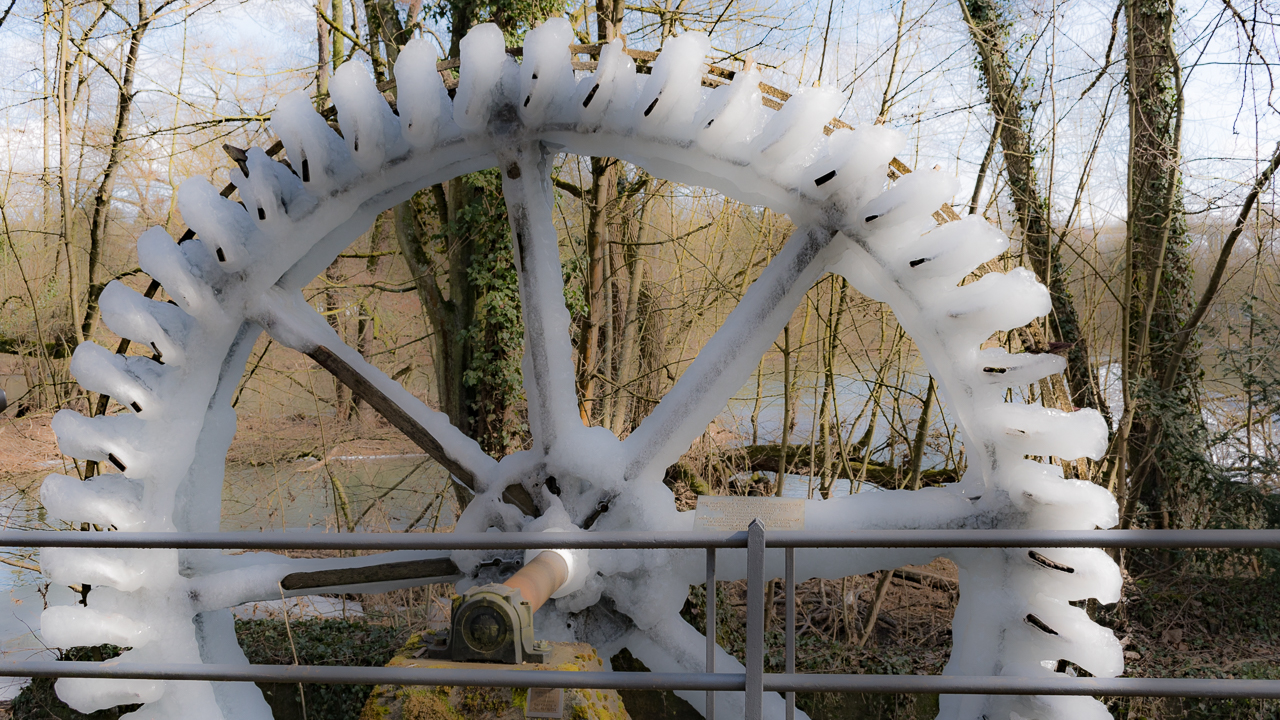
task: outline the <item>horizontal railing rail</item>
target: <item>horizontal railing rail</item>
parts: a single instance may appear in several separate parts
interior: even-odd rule
[[[584,689],[744,691],[746,673],[670,673],[387,667],[106,663],[67,661],[0,662],[0,677],[61,677],[223,681],[241,682],[502,687],[568,687]],[[998,676],[838,675],[765,673],[765,691],[1027,695],[1082,695],[1150,697],[1280,698],[1280,680],[1248,680],[1153,678],[1033,678]]]
[[[747,548],[748,532],[726,533],[689,531],[662,532],[467,533],[208,532],[204,533],[142,532],[0,531],[0,547],[60,547],[161,549],[358,550],[633,549],[684,549]],[[863,530],[853,531],[768,531],[768,546],[778,548],[1020,548],[1067,547],[1118,548],[1280,549],[1280,530],[1108,530],[1084,531],[1002,530]]]
[[[715,587],[717,549],[747,549],[746,672],[715,672],[716,602],[706,605],[706,672],[667,673],[536,671],[504,668],[448,668],[178,664],[155,664],[126,662],[0,661],[0,677],[61,677],[339,684],[474,686],[706,691],[708,719],[715,720],[714,692],[746,692],[746,720],[761,720],[763,692],[784,692],[787,696],[786,718],[794,718],[795,692],[818,692],[1238,698],[1280,699],[1280,680],[912,675],[802,674],[795,673],[795,548],[1052,548],[1056,547],[1241,549],[1280,548],[1280,530],[920,530],[768,531],[756,520],[746,532],[391,533],[243,532],[212,533],[134,532],[0,531],[0,547],[61,547],[155,549],[336,550],[672,549],[705,550],[707,587]],[[766,546],[785,549],[786,673],[764,673],[764,595]]]

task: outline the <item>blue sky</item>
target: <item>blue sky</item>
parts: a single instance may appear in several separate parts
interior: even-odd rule
[[[856,126],[874,120],[886,88],[900,14],[906,26],[897,54],[889,122],[913,139],[902,160],[919,167],[940,166],[962,178],[958,203],[968,199],[991,127],[965,27],[956,4],[928,0],[886,1],[830,4],[821,0],[784,5],[736,3],[731,9],[753,19],[748,25],[722,21],[712,39],[717,49],[751,47],[773,83],[787,89],[816,80],[828,10],[832,22],[821,80],[849,94],[842,117]],[[309,81],[306,66],[314,62],[315,22],[311,4],[298,0],[275,0],[237,3],[214,2],[187,16],[171,13],[148,37],[141,66],[139,109],[134,119],[160,129],[179,122],[269,111],[276,97]],[[1123,219],[1127,125],[1119,62],[1081,99],[1081,91],[1094,79],[1108,40],[1114,5],[1094,0],[1061,3],[1033,0],[1021,4],[1018,28],[1033,98],[1037,98],[1042,181],[1052,189],[1055,210],[1063,214],[1072,202],[1090,143],[1105,112],[1112,115],[1084,192],[1085,224],[1103,224]],[[1199,211],[1236,202],[1280,134],[1280,115],[1267,106],[1268,82],[1246,84],[1240,33],[1233,24],[1222,22],[1223,6],[1207,1],[1181,5],[1179,41],[1187,71],[1184,152],[1189,208]],[[2,161],[14,170],[38,170],[41,132],[37,106],[31,103],[41,84],[38,19],[18,16],[0,30],[0,60],[10,70],[0,75],[0,110],[4,119]],[[636,14],[627,23],[631,46],[653,48],[657,43],[647,16]],[[110,112],[113,97],[107,80],[93,89],[94,113]],[[1261,33],[1257,40],[1269,57],[1277,47],[1273,33]],[[174,105],[184,51],[187,69],[181,76],[183,104]],[[694,4],[710,17],[724,8]],[[1112,59],[1121,59],[1124,26]],[[155,157],[160,147],[143,151]]]

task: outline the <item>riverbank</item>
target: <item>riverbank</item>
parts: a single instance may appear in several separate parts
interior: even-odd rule
[[[57,447],[56,440],[50,424],[52,413],[35,413],[16,418],[12,411],[0,415],[0,482],[11,483],[39,473],[53,471],[62,466],[63,458]]]

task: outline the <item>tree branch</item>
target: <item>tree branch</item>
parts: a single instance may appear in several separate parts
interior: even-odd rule
[[[557,177],[552,178],[555,187],[568,193],[574,197],[580,200],[583,198],[583,189]]]
[[[368,55],[375,66],[375,70],[379,70],[378,66],[381,66],[381,71],[385,71],[385,65],[375,53],[371,51],[368,45],[362,42],[339,24],[334,22],[317,4],[314,9],[317,14],[328,26],[351,42],[354,46]]]
[[[1235,244],[1242,233],[1248,218],[1261,192],[1270,181],[1280,164],[1280,142],[1278,142],[1268,165],[1256,179],[1221,250],[1208,284],[1191,316],[1176,336],[1176,343],[1160,385],[1164,389],[1170,389],[1178,377],[1177,370],[1195,332],[1215,300],[1231,254]]]
[[[20,560],[4,557],[0,557],[0,563],[2,563],[17,568],[33,571],[38,573],[42,572],[41,568],[38,565]],[[0,18],[0,22],[2,22],[4,18]]]
[[[12,10],[16,4],[17,0],[11,0],[11,1],[1,17],[0,18],[0,27],[2,27],[9,17]]]
[[[1111,22],[1111,35],[1106,49],[1103,63],[1095,77],[1081,94],[1079,98],[1084,98],[1102,79],[1112,64],[1111,56],[1113,51],[1118,32],[1118,23],[1120,15],[1124,7],[1124,2],[1119,2],[1117,6]]]

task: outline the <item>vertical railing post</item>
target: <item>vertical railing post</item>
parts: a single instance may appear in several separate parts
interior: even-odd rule
[[[706,551],[706,613],[705,617],[706,653],[706,673],[715,673],[716,635],[717,591],[716,586],[716,548],[710,546]],[[705,716],[706,720],[714,720],[715,716],[714,698],[715,692],[709,689],[706,693],[706,705]]]
[[[761,519],[757,518],[750,523],[748,530],[747,569],[748,582],[747,597],[745,720],[763,720],[763,681],[765,600],[764,596],[765,538],[765,528]]]
[[[785,551],[785,589],[786,609],[785,613],[786,631],[786,673],[795,674],[795,629],[796,625],[794,547],[787,547]],[[787,692],[786,697],[786,720],[794,720],[795,712],[795,692]]]

